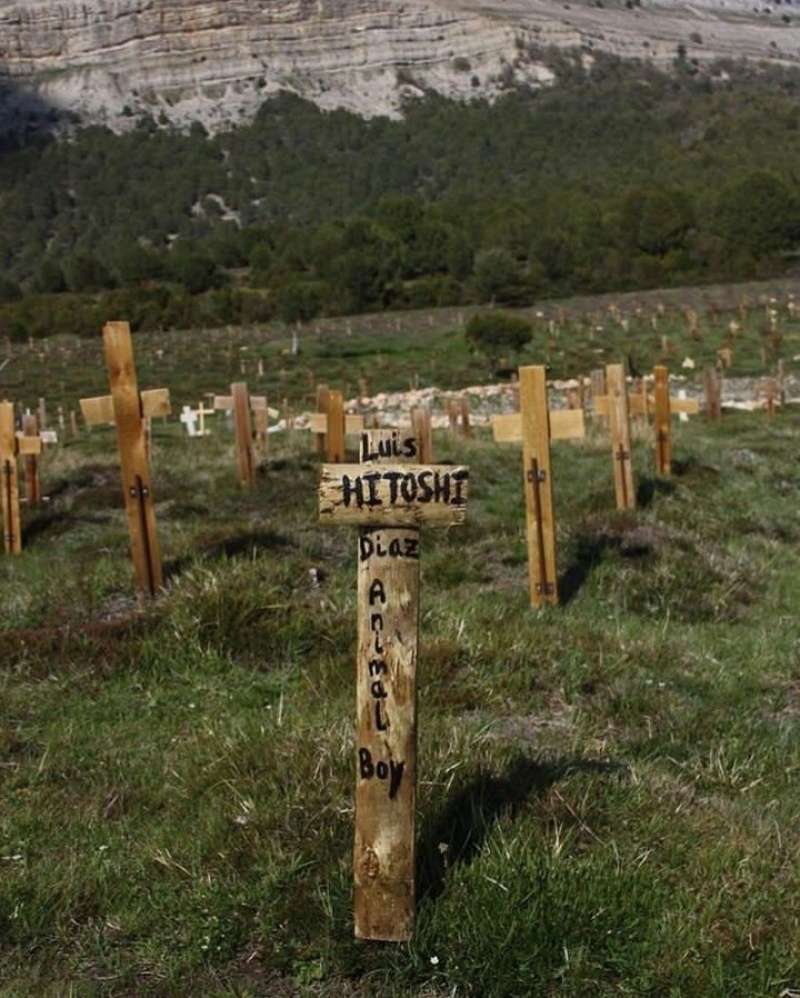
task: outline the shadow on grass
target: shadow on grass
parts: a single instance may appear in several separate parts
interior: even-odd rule
[[[551,787],[571,773],[579,772],[609,775],[624,772],[627,767],[620,762],[585,759],[562,759],[542,761],[520,756],[511,762],[505,774],[499,776],[490,774],[482,775],[465,787],[456,792],[432,827],[425,833],[419,844],[417,867],[418,894],[420,898],[435,899],[443,892],[446,870],[456,864],[469,864],[477,857],[494,822],[502,815],[513,815],[530,799],[544,795]]]
[[[558,585],[559,602],[565,606],[575,597],[586,582],[593,568],[601,559],[604,551],[608,544],[605,538],[581,539],[578,547],[574,559],[560,577]]]
[[[87,525],[94,526],[103,526],[112,522],[112,514],[102,511],[91,514],[74,515],[41,505],[33,510],[27,510],[25,516],[30,518],[22,525],[22,536],[23,550],[32,545],[42,538],[61,536],[67,534],[74,528]]]
[[[641,479],[638,484],[636,492],[636,502],[637,508],[643,509],[649,507],[658,495],[669,495],[675,492],[675,484],[668,478],[651,478],[647,477]]]
[[[609,515],[596,526],[589,526],[578,538],[572,561],[559,578],[559,602],[566,606],[578,593],[588,579],[592,571],[610,552],[628,560],[639,559],[652,555],[666,535],[657,527],[640,523],[628,510]],[[660,478],[646,481],[652,485],[653,493],[660,492],[669,493],[675,487]]]
[[[616,551],[628,559],[641,558],[651,553],[652,545],[647,538],[639,538],[632,532],[628,538],[624,539],[618,536],[605,535],[583,538],[578,545],[577,550],[572,562],[560,577],[558,591],[560,605],[565,606],[575,597],[586,582],[593,569],[603,558],[608,551]]]
[[[257,531],[222,539],[199,547],[195,554],[164,563],[163,572],[165,580],[173,579],[199,560],[211,563],[243,557],[252,558],[262,553],[293,550],[296,546],[292,539],[285,535],[271,531]]]

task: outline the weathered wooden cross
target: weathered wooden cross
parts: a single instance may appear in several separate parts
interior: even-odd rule
[[[26,411],[22,417],[22,425],[21,438],[18,442],[18,453],[24,453],[25,495],[27,502],[30,506],[38,505],[42,501],[39,467],[39,457],[41,453],[43,440],[39,431],[37,415]]]
[[[205,418],[215,414],[217,410],[210,408],[206,408],[201,400],[198,405],[197,409],[195,411],[198,418],[198,423],[196,435],[202,437],[210,434],[211,431],[206,428],[205,423]]]
[[[654,417],[655,451],[656,473],[661,476],[669,476],[671,472],[671,415],[676,414],[686,417],[699,412],[699,404],[696,400],[671,396],[669,392],[669,374],[666,366],[659,365],[654,368],[654,385],[652,394],[648,393],[643,382],[641,390],[628,394],[627,398],[629,414],[640,415],[646,417],[652,412]],[[595,399],[595,414],[611,417],[612,399],[609,394]]]
[[[326,436],[328,429],[328,417],[330,394],[330,390],[327,384],[321,383],[316,386],[315,396],[317,423],[323,427],[316,429],[316,440],[317,454],[326,455]],[[321,424],[320,423],[319,416],[323,417]],[[311,377],[311,371],[308,376]]]
[[[420,527],[426,525],[445,527],[464,522],[469,478],[467,467],[412,464],[419,452],[416,439],[399,431],[376,430],[361,434],[359,465],[324,464],[319,495],[321,522],[358,526],[358,595],[357,720],[354,871],[355,893],[355,936],[363,939],[402,941],[410,938],[415,914],[415,832],[417,720],[416,715],[416,679],[418,655]]]
[[[527,366],[519,369],[520,412],[492,416],[494,440],[498,442],[523,442],[524,489],[526,508],[530,600],[532,606],[558,602],[555,528],[550,444],[551,440],[583,437],[585,433],[583,409],[549,411],[548,406],[545,367]]]
[[[447,411],[450,431],[453,436],[471,437],[471,433],[469,401],[466,396],[462,395],[457,398],[449,398],[447,401]]]
[[[660,364],[654,368],[654,418],[656,471],[659,476],[670,476],[672,468],[671,414],[689,415],[699,413],[699,404],[696,399],[672,398],[669,393],[669,378],[668,369]]]
[[[433,459],[432,413],[429,405],[425,404],[411,406],[410,417],[412,435],[418,442],[420,464],[426,464],[431,463]]]
[[[22,546],[19,488],[17,459],[19,455],[38,455],[41,451],[41,438],[16,433],[15,428],[14,405],[9,401],[0,402],[0,474],[2,474],[2,507],[4,552],[12,554],[21,554]]]
[[[348,436],[359,436],[364,430],[364,417],[360,414],[345,414],[342,392],[326,390],[323,403],[325,409],[311,414],[307,426],[316,436],[318,445],[326,455],[327,463],[342,463],[345,459],[345,441]]]
[[[127,322],[108,322],[103,329],[104,352],[110,380],[111,395],[80,400],[82,414],[87,425],[102,423],[115,425],[119,451],[124,495],[137,587],[153,595],[164,584],[156,528],[150,468],[147,452],[145,421],[155,416],[165,416],[170,414],[169,389],[156,389],[140,392],[137,383],[130,329]]]
[[[706,397],[706,418],[710,421],[717,421],[721,418],[722,376],[718,368],[714,367],[707,367],[704,372],[704,381]]]
[[[615,493],[617,509],[622,510],[635,508],[636,500],[631,457],[630,400],[627,392],[625,372],[621,364],[606,366],[606,395],[593,397],[594,413],[609,417],[610,426]]]
[[[278,415],[277,411],[268,408],[266,396],[250,396],[246,382],[236,382],[231,385],[231,394],[226,396],[213,396],[213,410],[233,411],[234,428],[237,456],[237,465],[240,484],[244,487],[252,485],[255,473],[255,463],[252,416],[256,418],[259,428],[259,440],[265,447],[267,442],[266,422],[269,415]]]

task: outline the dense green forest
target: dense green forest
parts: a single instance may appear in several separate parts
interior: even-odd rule
[[[109,317],[126,317],[135,329],[181,328],[280,319],[287,322],[361,311],[489,302],[517,306],[554,296],[752,278],[782,273],[792,266],[800,241],[800,73],[722,63],[704,70],[679,55],[670,75],[609,57],[597,57],[590,70],[564,54],[550,56],[559,83],[542,91],[512,89],[496,103],[457,104],[432,96],[409,104],[403,120],[362,119],[342,111],[324,112],[290,94],[266,102],[253,122],[210,136],[199,123],[183,134],[151,120],[138,121],[122,136],[100,127],[72,127],[67,138],[4,138],[0,147],[0,334],[18,338],[62,332],[93,333]]]

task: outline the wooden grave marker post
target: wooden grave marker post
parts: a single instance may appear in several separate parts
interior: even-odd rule
[[[25,495],[27,502],[31,507],[37,505],[42,501],[39,468],[39,455],[41,451],[41,444],[37,449],[26,452],[24,465],[25,473]],[[27,411],[22,418],[22,434],[28,442],[40,437],[39,432],[37,416]]]
[[[239,483],[244,487],[252,485],[255,474],[255,457],[254,450],[253,417],[256,418],[259,428],[259,440],[266,449],[268,417],[280,415],[276,410],[268,408],[266,396],[250,396],[246,382],[237,382],[231,384],[231,394],[226,396],[213,396],[213,411],[224,411],[233,413]]]
[[[254,458],[251,413],[250,408],[251,402],[246,382],[236,382],[231,384],[231,394],[227,396],[214,396],[212,408],[233,413],[234,433],[239,484],[243,487],[251,486],[254,478],[255,459]]]
[[[699,404],[696,400],[670,396],[669,391],[669,376],[667,366],[657,365],[654,369],[654,386],[652,396],[641,385],[635,392],[627,394],[628,420],[631,414],[647,418],[652,411],[654,418],[655,454],[656,473],[661,476],[671,475],[671,416],[677,414],[685,419],[699,412]],[[597,397],[594,401],[595,415],[611,419],[616,404],[618,421],[624,419],[619,408],[619,403],[614,403],[610,390],[607,395]],[[623,504],[629,497],[633,487],[632,471],[629,482],[619,482],[615,476],[615,489],[617,496],[617,507],[621,509],[633,507]],[[615,453],[620,453],[615,443]],[[615,463],[615,472],[620,471]],[[609,375],[609,383],[614,379]],[[612,438],[614,433],[612,425]]]
[[[355,936],[363,940],[405,941],[411,936],[415,913],[415,838],[418,648],[420,527],[428,525],[445,527],[464,522],[469,474],[467,467],[411,464],[419,453],[416,439],[396,431],[367,431],[360,437],[360,465],[329,464],[322,467],[319,500],[320,519],[325,524],[358,526],[358,601],[357,718],[354,868]]]
[[[706,397],[706,418],[710,421],[716,421],[720,420],[722,411],[721,404],[722,391],[721,386],[722,377],[718,368],[714,367],[707,367],[704,372],[704,381]]]
[[[768,377],[764,379],[761,387],[765,397],[765,410],[767,417],[770,422],[774,421],[776,409],[776,397],[777,393],[776,380],[774,377]]]
[[[465,394],[455,397],[451,397],[447,399],[447,412],[451,436],[471,437],[472,433],[470,422],[470,416],[469,401]]]
[[[531,605],[537,607],[545,603],[557,604],[558,599],[555,526],[550,443],[552,439],[573,439],[585,436],[584,414],[582,409],[548,410],[546,368],[539,366],[528,366],[519,368],[520,413],[497,415],[491,417],[495,442],[522,442],[530,596]]]
[[[647,411],[647,397],[637,393],[630,397],[627,392],[625,370],[619,363],[606,366],[606,395],[593,397],[593,406],[595,415],[608,417],[610,425],[614,483],[617,510],[631,509],[635,507],[636,499],[632,466],[630,415],[632,409],[638,412]]]
[[[671,430],[671,416],[677,414],[683,419],[688,419],[689,414],[699,414],[699,404],[696,399],[674,398],[669,394],[669,378],[668,369],[660,364],[654,368],[654,392],[653,397],[656,465],[656,473],[661,476],[671,475],[672,455]]]
[[[205,417],[216,414],[216,410],[212,408],[205,408],[201,399],[195,412],[198,418],[198,427],[195,435],[201,437],[211,434],[209,430],[205,427]]]
[[[232,403],[237,459],[237,463],[240,485],[247,486],[252,484],[254,477],[255,461],[253,447],[253,439],[249,392],[245,382],[236,382],[231,385]]]
[[[670,401],[669,395],[668,372],[666,367],[659,365],[654,368],[654,418],[656,469],[656,473],[660,476],[669,476],[671,472],[672,451],[671,440]]]
[[[10,401],[0,402],[0,473],[2,477],[2,496],[3,540],[5,553],[18,554],[22,552],[22,543],[18,467],[17,462],[18,455],[38,455],[41,451],[41,438],[16,433],[14,407]]]
[[[269,443],[269,438],[268,433],[270,416],[278,417],[279,411],[271,409],[267,406],[267,401],[265,396],[251,397],[251,405],[252,413],[255,424],[255,441],[262,454],[267,454]]]
[[[590,397],[594,400],[606,396],[607,390],[605,369],[599,368],[591,370],[590,379]]]
[[[102,423],[115,425],[119,452],[126,512],[128,521],[137,588],[152,595],[164,584],[156,527],[150,468],[148,457],[145,424],[154,416],[167,416],[170,412],[169,389],[156,389],[140,392],[137,382],[130,329],[128,322],[107,322],[103,329],[104,352],[110,380],[111,395],[79,400],[86,425]]]
[[[316,445],[317,452],[321,455],[326,455],[326,437],[328,424],[327,420],[329,408],[330,390],[327,384],[322,383],[317,385],[316,390],[316,410],[317,414],[324,414],[324,430],[317,430]]]
[[[341,403],[341,392],[328,391],[327,411],[309,414],[308,427],[316,435],[317,443],[322,442],[323,453],[327,454],[327,463],[342,463],[345,458],[345,437],[359,435],[364,431],[364,418],[362,414],[344,414]]]
[[[346,429],[343,397],[341,391],[331,390],[328,395],[327,411],[326,456],[328,463],[343,463],[345,459],[345,433]]]
[[[633,475],[629,405],[624,368],[621,364],[607,365],[607,379],[612,452],[615,492],[617,508],[622,510],[635,508],[636,498]]]
[[[470,423],[470,412],[469,401],[466,395],[463,395],[460,400],[460,409],[461,431],[462,435],[467,438],[472,436],[472,431]]]
[[[415,405],[410,408],[410,416],[412,435],[418,442],[419,456],[420,463],[425,464],[433,463],[433,448],[432,417],[430,405]]]

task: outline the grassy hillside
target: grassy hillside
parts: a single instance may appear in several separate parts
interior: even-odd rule
[[[232,435],[219,416],[208,438],[188,440],[176,420],[154,425],[152,472],[167,586],[155,600],[135,600],[113,433],[103,428],[48,448],[41,471],[48,504],[24,510],[24,554],[0,559],[0,995],[389,996],[655,996],[773,998],[799,991],[798,938],[798,586],[797,448],[800,414],[790,405],[771,422],[759,411],[674,424],[675,475],[656,480],[650,431],[635,431],[636,511],[615,512],[608,431],[596,425],[583,442],[554,444],[553,467],[563,605],[539,612],[529,607],[521,455],[478,429],[470,441],[435,435],[436,459],[469,464],[472,482],[466,525],[447,531],[426,530],[422,545],[417,927],[408,945],[357,944],[351,928],[357,544],[350,529],[322,528],[316,519],[319,460],[308,436],[273,436],[250,491],[236,485]],[[449,318],[392,333],[392,349],[369,353],[357,322],[314,345],[313,378],[336,385],[362,368],[375,390],[439,374],[460,388],[481,362],[460,349]],[[241,374],[231,330],[229,366],[203,367],[192,334],[172,340],[161,370],[138,340],[142,385],[171,384],[176,402]],[[597,311],[570,303],[569,341],[576,352],[597,356]],[[85,355],[64,354],[58,365],[65,389],[104,380]],[[736,350],[758,373],[768,292]],[[704,316],[690,345],[712,354],[724,318]],[[621,361],[625,342],[605,303],[608,361]],[[781,300],[782,356],[793,357],[799,332]],[[552,333],[547,329],[522,360],[540,364]]]

